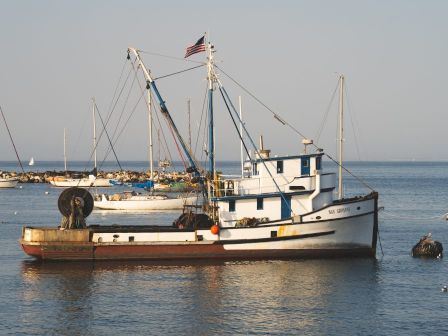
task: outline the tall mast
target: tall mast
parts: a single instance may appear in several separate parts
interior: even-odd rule
[[[191,169],[195,176],[199,176],[199,166],[196,160],[190,150],[188,149],[186,144],[179,132],[169,112],[164,100],[162,98],[154,81],[151,76],[149,71],[146,67],[142,60],[138,50],[134,48],[128,48],[128,59],[130,59],[130,52],[134,55],[142,70],[144,74],[147,84],[147,89],[152,88],[155,95],[160,105],[161,112],[167,120],[179,141],[182,148],[191,166]]]
[[[160,129],[157,129],[157,133],[158,145],[158,159],[159,169],[160,167],[160,145],[161,147],[160,138]]]
[[[153,146],[152,125],[152,117],[151,100],[151,96],[150,89],[148,89],[147,92],[148,117],[148,121],[149,139],[149,154],[150,174],[150,179],[153,180]]]
[[[207,57],[207,61],[208,77],[207,75],[208,83],[208,99],[209,107],[208,105],[209,119],[209,133],[208,135],[209,139],[208,144],[209,142],[209,171],[212,179],[215,180],[215,159],[214,154],[215,156],[214,139],[214,128],[213,97],[213,91],[214,87],[215,77],[213,70],[214,61],[213,58],[213,47],[210,42],[207,42],[207,51],[208,55]]]
[[[344,77],[342,74],[339,79],[339,135],[339,140],[338,138],[339,146],[339,159],[338,194],[338,199],[342,199],[343,197],[342,173],[343,155],[343,140],[344,142],[343,133],[343,109],[344,101],[343,103],[344,93]]]
[[[64,170],[67,171],[67,166],[66,149],[66,130],[64,127],[64,142],[63,140],[64,148]]]
[[[191,101],[189,97],[187,101],[188,113],[188,130],[189,138],[188,142],[190,150],[192,149],[191,138]]]
[[[96,173],[97,163],[97,154],[96,131],[96,127],[95,108],[95,98],[92,98],[92,108],[93,126],[93,140],[94,158],[94,165],[95,171]]]
[[[243,138],[242,119],[242,103],[241,96],[239,96],[239,108],[240,126],[240,150],[241,168],[241,176],[243,179],[244,175],[244,166],[243,147]]]

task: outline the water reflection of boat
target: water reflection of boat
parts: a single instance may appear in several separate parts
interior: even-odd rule
[[[128,54],[133,56],[145,75],[148,90],[152,90],[159,101],[161,110],[178,139],[190,165],[186,170],[202,187],[207,200],[204,205],[195,209],[189,208],[170,226],[162,225],[86,225],[85,218],[93,208],[93,198],[87,191],[76,188],[61,194],[58,205],[64,218],[60,228],[24,227],[20,244],[26,253],[40,259],[63,260],[158,259],[260,259],[306,257],[364,256],[375,257],[378,228],[378,193],[371,189],[370,193],[348,198],[342,194],[342,148],[339,163],[340,168],[337,199],[334,194],[336,187],[336,174],[324,171],[323,162],[324,153],[318,146],[313,153],[306,148],[314,143],[304,138],[305,153],[289,156],[272,156],[261,140],[259,148],[255,145],[216,73],[217,69],[214,63],[214,47],[208,42],[207,52],[209,119],[208,172],[204,173],[180,134],[138,50],[129,47]],[[240,177],[225,178],[215,170],[213,104],[212,94],[216,89],[220,91],[241,140],[237,120],[250,140],[245,145],[249,158],[246,162],[253,168]],[[275,119],[285,126],[287,122],[275,114]],[[251,155],[246,146],[252,146],[255,155]],[[343,75],[340,79],[341,97],[343,90]],[[343,137],[341,125],[340,140],[341,145]]]

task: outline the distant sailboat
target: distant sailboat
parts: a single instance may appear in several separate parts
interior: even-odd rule
[[[34,166],[35,162],[33,157],[32,156],[28,164],[30,166]]]

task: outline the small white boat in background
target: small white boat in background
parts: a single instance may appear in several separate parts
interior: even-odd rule
[[[153,195],[149,194],[140,194],[133,191],[125,191],[125,192],[109,195],[104,194],[96,195],[96,198],[94,202],[94,207],[103,210],[126,210],[130,211],[139,210],[178,210],[183,209],[185,205],[196,205],[198,202],[198,196],[194,195],[192,196],[184,196],[180,195],[177,197],[170,197],[166,195],[157,194]]]
[[[33,157],[32,156],[28,164],[30,166],[34,166],[35,162]]]
[[[102,178],[98,178],[93,175],[89,175],[89,177],[75,178],[70,178],[59,176],[52,177],[49,181],[51,185],[58,187],[108,187],[112,186],[109,179]]]
[[[15,177],[9,177],[5,178],[0,178],[0,188],[15,188],[17,185],[19,181],[19,179]]]

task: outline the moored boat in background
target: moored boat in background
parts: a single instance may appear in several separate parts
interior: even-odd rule
[[[123,192],[110,195],[103,194],[95,195],[94,206],[96,208],[104,210],[124,210],[128,211],[153,210],[182,210],[185,205],[193,205],[198,204],[198,196],[190,193],[185,195],[181,194],[176,197],[163,194],[143,194],[133,191]]]
[[[20,180],[16,177],[4,177],[0,178],[0,188],[15,188],[17,185],[19,181]]]

